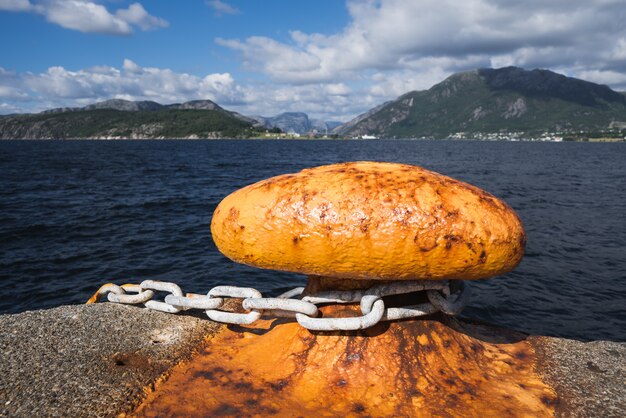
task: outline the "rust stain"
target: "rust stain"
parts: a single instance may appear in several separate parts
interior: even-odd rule
[[[453,416],[476,417],[493,416],[536,417],[553,416],[557,398],[555,392],[534,372],[535,352],[523,335],[441,316],[430,319],[381,324],[368,330],[357,332],[326,332],[312,333],[290,320],[259,321],[252,327],[229,327],[214,336],[191,362],[176,366],[166,380],[159,383],[133,414],[140,417],[195,416],[273,416],[281,417],[304,416],[394,416]],[[355,308],[350,306],[329,306],[322,309],[325,316],[355,315]]]

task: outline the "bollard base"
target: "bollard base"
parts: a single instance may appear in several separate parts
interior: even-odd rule
[[[443,315],[436,315],[427,319],[381,324],[367,330],[355,332],[310,332],[291,320],[260,321],[249,327],[229,326],[214,336],[191,362],[175,367],[167,380],[157,385],[135,412],[139,416],[335,416],[494,416],[502,414],[509,416],[552,416],[557,402],[556,394],[535,371],[535,353],[524,334],[460,321]],[[353,306],[329,306],[322,309],[324,315],[345,316],[358,314]]]

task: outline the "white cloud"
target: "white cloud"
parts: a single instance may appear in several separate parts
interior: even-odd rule
[[[19,108],[23,112],[36,112],[55,107],[75,107],[113,98],[132,100],[152,100],[163,104],[200,99],[210,99],[230,110],[234,110],[247,115],[273,116],[286,111],[303,111],[316,118],[347,120],[358,112],[377,105],[380,98],[373,95],[364,98],[362,89],[355,89],[343,83],[334,83],[279,86],[269,83],[242,86],[228,73],[214,73],[200,76],[164,68],[144,67],[129,59],[125,59],[120,67],[99,66],[73,71],[59,66],[51,67],[43,73],[16,73],[0,68],[0,100],[17,103],[10,110]],[[2,107],[0,113],[9,113],[9,109]]]
[[[126,72],[131,73],[141,73],[142,69],[138,64],[129,59],[124,59],[123,64],[123,68]],[[103,67],[106,68],[111,68],[109,67]]]
[[[22,92],[18,89],[14,87],[3,85],[5,86],[0,86],[0,98],[7,99],[13,99],[13,100],[17,99],[26,98],[27,96],[26,94]]]
[[[268,37],[253,36],[245,39],[217,39],[217,43],[240,52],[247,69],[263,72],[276,82],[293,83],[314,83],[356,79],[368,71],[388,71],[409,70],[416,77],[431,73],[445,74],[478,66],[499,65],[539,66],[557,68],[601,65],[609,60],[619,60],[626,49],[624,42],[626,35],[626,9],[622,0],[589,2],[585,0],[555,1],[468,0],[461,2],[454,0],[351,0],[347,2],[351,22],[342,30],[333,34],[307,34],[300,31],[291,31],[291,42],[280,42]],[[438,69],[420,66],[428,62],[434,63]]]
[[[255,36],[247,39],[245,43],[235,40],[225,40],[219,38],[215,41],[219,44],[239,51],[243,54],[244,64],[248,69],[256,69],[260,68],[266,73],[276,80],[296,82],[301,80],[306,81],[310,81],[315,79],[320,71],[321,59],[316,56],[303,51],[298,50],[269,38],[265,37]]]
[[[124,35],[132,33],[132,28],[129,23],[109,13],[105,7],[96,3],[77,0],[58,0],[39,5],[37,9],[44,15],[49,22],[57,24],[65,28],[76,30],[83,32],[90,32],[110,34],[122,34]]]
[[[164,19],[152,16],[148,14],[141,4],[137,3],[133,3],[126,9],[121,9],[116,12],[116,17],[117,17],[126,22],[137,26],[143,30],[148,30],[156,28],[164,28],[169,26],[169,23]]]
[[[23,109],[12,104],[8,103],[0,102],[0,114],[2,114],[23,113]]]
[[[294,111],[305,112],[311,117],[329,120],[347,120],[355,115],[355,103],[358,108],[365,106],[372,107],[372,103],[366,98],[361,97],[359,93],[340,83],[330,84],[286,85],[279,86],[268,83],[245,87],[244,103],[233,107],[233,109],[248,115],[273,116],[285,112]]]
[[[349,94],[350,94],[351,90],[346,84],[342,83],[335,83],[331,84],[326,84],[324,87],[326,93],[330,95],[339,96],[345,96]]]
[[[378,72],[371,77],[367,93],[377,98],[381,102],[390,98],[397,97],[408,92],[416,90],[424,90],[441,81],[448,75],[437,66],[426,67],[424,71],[417,73],[411,70],[401,70]]]
[[[625,60],[626,62],[626,37],[621,37],[623,38],[618,39],[612,52],[612,58],[616,60]]]
[[[530,0],[523,2],[508,0],[413,0],[347,0],[349,21],[343,29],[334,33],[320,34],[293,30],[286,42],[266,36],[253,36],[243,39],[216,39],[216,43],[239,53],[245,70],[266,75],[272,83],[256,86],[267,101],[267,114],[289,110],[301,110],[346,119],[412,90],[425,90],[455,72],[485,67],[520,66],[528,69],[546,68],[573,76],[605,83],[616,89],[626,89],[626,27],[621,22],[626,21],[626,8],[623,0],[606,0],[590,2],[585,0]],[[259,99],[253,91],[246,96],[253,104]],[[341,86],[344,94],[333,96],[337,85]]]
[[[205,3],[215,11],[216,15],[220,16],[224,14],[230,14],[232,15],[240,13],[240,10],[229,4],[220,0],[207,0]]]
[[[0,10],[9,11],[28,11],[32,9],[33,5],[27,0],[0,0]]]
[[[164,68],[143,67],[127,58],[120,67],[101,66],[73,71],[55,66],[40,74],[13,73],[0,69],[0,99],[7,103],[16,102],[22,109],[38,110],[55,106],[75,106],[112,98],[135,100],[151,100],[167,103],[206,98],[244,114],[270,116],[287,111],[303,111],[316,118],[346,120],[409,91],[427,89],[452,73],[481,67],[517,65],[530,69],[543,68],[605,84],[619,90],[626,90],[626,27],[621,22],[626,21],[625,0],[606,0],[590,2],[585,0],[530,0],[523,2],[508,0],[468,0],[461,2],[450,0],[348,0],[350,20],[342,30],[328,34],[310,33],[294,30],[286,42],[266,36],[254,36],[244,39],[215,39],[218,44],[238,52],[246,69],[264,75],[243,83],[227,73],[193,75]],[[163,27],[167,23],[151,17],[138,2],[113,14],[101,5],[102,30],[113,25],[108,19],[116,19],[131,28]],[[32,0],[31,7],[52,7],[58,0],[42,3]],[[223,2],[214,2],[216,7],[229,6]],[[76,0],[67,3],[96,3]]]
[[[28,94],[22,90],[19,81],[18,75],[13,72],[5,70],[4,68],[0,67],[0,99],[10,100],[15,101],[23,100],[28,98]]]
[[[608,70],[603,71],[601,70],[591,70],[587,71],[581,71],[577,73],[578,76],[586,80],[601,84],[604,84],[612,86],[618,90],[626,91],[626,73]]]
[[[93,1],[85,0],[45,0],[31,3],[27,0],[0,0],[0,10],[32,12],[45,16],[46,20],[65,28],[88,33],[97,33],[117,35],[130,35],[133,31],[133,26],[145,30],[167,27],[168,23],[165,19],[149,15],[140,3],[133,3],[126,9],[119,9],[113,14],[104,6]]]
[[[57,107],[74,106],[112,98],[122,98],[130,100],[152,100],[163,103],[179,102],[196,99],[209,99],[225,105],[240,103],[244,94],[243,90],[235,84],[233,77],[229,73],[211,74],[201,77],[185,73],[178,73],[168,69],[142,67],[127,58],[121,68],[102,66],[72,71],[59,66],[51,67],[45,72],[37,74],[27,73],[16,74],[0,68],[0,98],[16,99],[23,102],[23,106],[31,111],[38,111],[53,106]]]

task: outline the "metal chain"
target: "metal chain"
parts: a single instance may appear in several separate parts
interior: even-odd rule
[[[190,293],[184,295],[180,287],[172,282],[146,280],[139,284],[125,284],[120,286],[112,283],[103,285],[87,303],[97,302],[106,296],[107,300],[114,303],[131,304],[143,303],[148,309],[171,313],[195,309],[203,310],[210,319],[217,322],[232,324],[250,324],[262,317],[295,317],[300,325],[310,330],[322,331],[345,330],[358,330],[372,327],[380,322],[419,317],[440,311],[448,315],[458,315],[467,304],[470,296],[469,288],[463,281],[457,282],[424,280],[414,281],[400,281],[381,284],[364,290],[328,291],[302,297],[303,287],[295,288],[275,298],[264,298],[257,289],[233,286],[216,286],[205,295]],[[348,303],[359,303],[362,316],[345,318],[319,317],[318,304],[345,304]],[[401,307],[385,307],[383,297],[417,292],[425,291],[429,302]],[[247,313],[236,313],[219,310],[224,306],[226,298],[243,299],[242,306]],[[168,292],[163,301],[153,300],[156,292]]]

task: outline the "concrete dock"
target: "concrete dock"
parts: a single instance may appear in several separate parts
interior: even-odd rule
[[[210,321],[185,315],[172,315],[131,306],[102,303],[103,304],[64,306],[51,309],[0,316],[0,371],[0,416],[15,417],[110,417],[131,411],[144,395],[144,390],[176,363],[190,357],[206,335],[213,333],[221,326]]]
[[[200,317],[166,314],[132,306],[102,303],[93,305],[64,306],[52,309],[0,316],[0,416],[15,417],[66,417],[108,417],[131,414],[157,379],[163,378],[173,366],[193,356],[195,350],[202,346],[205,337],[215,334],[222,326]],[[565,417],[623,417],[626,413],[626,343],[601,341],[587,343],[551,337],[529,336],[528,340],[535,351],[537,371],[559,396],[555,408],[555,415]]]

